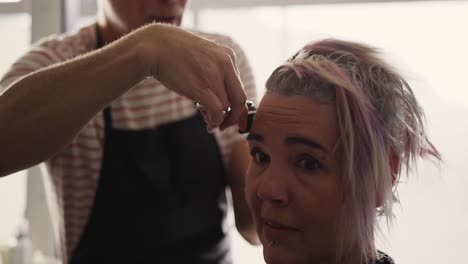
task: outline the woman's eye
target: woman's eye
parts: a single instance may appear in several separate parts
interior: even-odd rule
[[[298,159],[298,166],[302,169],[306,171],[312,171],[316,170],[320,168],[320,164],[317,160],[312,158],[308,156],[303,156]]]
[[[260,164],[269,162],[269,156],[265,154],[265,153],[258,148],[252,148],[251,151],[251,155],[255,163]]]

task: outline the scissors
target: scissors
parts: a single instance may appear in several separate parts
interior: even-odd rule
[[[247,126],[246,130],[243,130],[239,129],[238,131],[240,134],[244,134],[249,132],[251,128],[253,122],[254,116],[257,110],[253,101],[247,100],[246,103],[245,103],[248,109]],[[231,111],[231,109],[229,106],[227,109],[223,111],[224,118],[227,118],[229,115]],[[196,108],[200,111],[204,110],[204,106],[197,102],[196,104]]]

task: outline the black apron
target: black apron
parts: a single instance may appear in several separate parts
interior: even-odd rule
[[[107,107],[104,111],[105,131],[104,152],[101,173],[93,206],[85,229],[78,245],[71,257],[70,264],[117,263],[231,264],[229,239],[226,235],[223,225],[227,211],[224,166],[218,145],[213,135],[207,133],[204,121],[200,113],[190,118],[161,126],[156,129],[138,130],[120,130],[112,127],[111,108]]]

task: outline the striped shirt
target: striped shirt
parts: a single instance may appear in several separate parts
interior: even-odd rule
[[[66,149],[50,159],[46,163],[56,194],[60,218],[59,223],[63,259],[66,261],[76,247],[82,233],[91,210],[97,186],[103,155],[103,147],[104,127],[102,111],[93,117],[81,130]],[[197,114],[192,101],[169,90],[156,80],[148,77],[117,99],[111,104],[113,123],[114,128],[135,130],[156,128],[163,124],[180,120]],[[46,38],[33,45],[30,51],[16,61],[0,81],[0,93],[16,80],[27,74],[57,63],[62,62],[96,49],[96,27],[93,23],[72,34],[54,35]],[[255,101],[256,94],[252,72],[243,50],[230,38],[222,35],[193,31],[194,33],[223,45],[231,47],[236,53],[239,72],[248,98]],[[237,133],[237,127],[231,127],[222,132],[217,130],[214,134],[221,151],[226,165],[229,157],[232,144],[244,138]]]

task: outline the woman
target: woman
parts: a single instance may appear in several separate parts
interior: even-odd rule
[[[246,193],[249,206],[254,213],[256,228],[264,247],[264,257],[267,264],[280,263],[341,263],[352,264],[375,263],[393,263],[392,259],[375,248],[375,234],[378,214],[391,220],[396,184],[402,170],[411,170],[417,157],[432,157],[440,161],[440,153],[427,139],[423,124],[423,112],[408,85],[396,71],[380,59],[375,49],[357,43],[335,40],[323,40],[306,46],[273,72],[266,85],[267,92],[260,105],[248,137],[252,159],[246,181]]]

